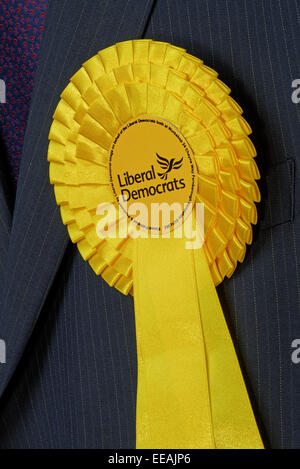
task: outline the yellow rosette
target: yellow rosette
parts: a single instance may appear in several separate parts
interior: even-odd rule
[[[238,261],[243,262],[247,245],[252,241],[252,224],[258,220],[255,204],[261,197],[255,180],[260,177],[254,159],[256,151],[248,136],[251,131],[238,104],[229,96],[230,89],[217,78],[217,73],[182,49],[165,43],[148,40],[133,40],[120,43],[103,50],[86,62],[70,80],[56,109],[49,136],[50,181],[54,186],[55,196],[71,239],[96,273],[122,293],[134,295],[138,357],[137,448],[263,448],[238,362],[215,288],[224,278],[232,276]],[[117,201],[112,189],[110,169],[110,156],[119,132],[140,117],[154,116],[176,128],[191,150],[195,164],[196,182],[193,201],[204,204],[204,240],[202,248],[190,251],[184,248],[185,239],[144,239],[99,237],[97,227],[103,216],[96,211],[99,204],[115,204],[118,225],[127,217]]]

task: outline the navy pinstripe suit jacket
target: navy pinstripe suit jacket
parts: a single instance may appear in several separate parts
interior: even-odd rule
[[[300,105],[292,101],[292,81],[300,78],[300,0],[50,0],[50,4],[26,135],[15,205],[11,207],[5,171],[0,170],[0,287],[1,291],[0,338],[7,342],[7,364],[0,364],[0,448],[135,448],[135,411],[137,368],[133,300],[112,289],[83,261],[76,248],[70,244],[66,229],[62,224],[49,181],[47,158],[48,134],[54,110],[69,79],[85,61],[99,50],[119,41],[143,37],[169,42],[185,48],[219,72],[221,79],[231,87],[233,96],[241,105],[252,128],[262,178],[260,186],[263,198],[259,208],[260,221],[246,259],[230,280],[226,280],[219,289],[222,304],[239,351],[241,362],[266,443],[273,448],[300,448],[300,366],[291,361],[292,341],[300,337],[300,205],[299,191]]]

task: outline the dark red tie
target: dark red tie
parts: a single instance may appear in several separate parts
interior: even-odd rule
[[[6,87],[6,103],[0,102],[0,128],[2,143],[5,147],[13,179],[17,181],[24,137],[27,121],[39,51],[48,3],[48,0],[0,0],[0,75],[2,91],[1,97],[3,101],[4,92],[3,88]]]

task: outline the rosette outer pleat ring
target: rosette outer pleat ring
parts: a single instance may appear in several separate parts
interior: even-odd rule
[[[97,205],[105,203],[114,203],[121,219],[125,214],[120,213],[110,185],[108,167],[110,146],[119,129],[131,119],[143,115],[157,116],[170,122],[180,130],[192,149],[196,163],[198,180],[196,202],[204,203],[204,251],[215,285],[233,274],[238,261],[243,262],[247,245],[252,241],[252,225],[258,220],[255,203],[261,199],[255,180],[259,178],[259,172],[253,158],[257,155],[255,149],[248,136],[252,131],[242,116],[242,109],[229,95],[230,89],[218,79],[216,72],[204,65],[202,61],[188,54],[185,50],[165,43],[148,40],[133,40],[119,43],[101,51],[86,62],[72,78],[62,94],[54,115],[49,137],[50,141],[48,155],[51,182],[54,186],[56,200],[60,207],[63,223],[67,225],[71,240],[76,243],[83,258],[89,262],[95,273],[124,294],[133,293],[132,261],[133,257],[133,241],[129,235],[126,239],[99,238],[96,228],[101,216],[97,214]]]

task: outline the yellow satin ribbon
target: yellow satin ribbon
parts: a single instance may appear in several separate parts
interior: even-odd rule
[[[235,352],[203,250],[186,250],[184,239],[138,239],[135,245],[135,256],[134,260],[135,312],[138,353],[137,448],[172,448],[176,449],[189,448],[264,448],[262,443]]]
[[[138,352],[137,448],[262,448],[262,444],[237,359],[215,288],[224,278],[232,275],[238,262],[244,259],[246,247],[252,240],[251,224],[257,221],[255,202],[261,197],[255,181],[260,176],[254,161],[255,150],[247,135],[252,131],[241,115],[243,111],[229,95],[230,91],[202,61],[171,45],[149,40],[137,40],[120,43],[103,50],[87,61],[73,77],[61,96],[49,135],[50,181],[54,184],[56,200],[60,207],[63,222],[67,225],[71,240],[76,243],[84,259],[88,260],[95,273],[124,294],[134,294]],[[97,206],[101,203],[115,203],[108,176],[108,157],[110,145],[121,126],[130,119],[143,114],[155,115],[169,121],[181,131],[193,151],[199,179],[196,201],[204,203],[204,246],[198,251],[184,249],[184,239],[99,239],[96,230],[98,221]]]

